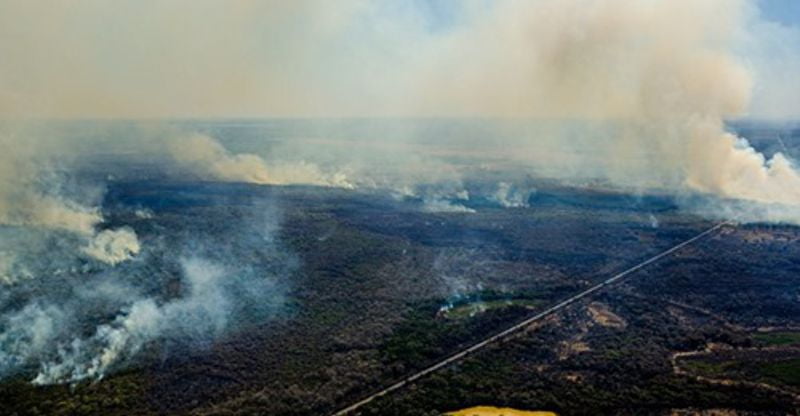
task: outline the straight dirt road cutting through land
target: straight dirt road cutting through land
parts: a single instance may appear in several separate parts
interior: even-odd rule
[[[594,293],[627,277],[639,270],[659,260],[672,254],[718,230],[726,225],[731,225],[731,222],[721,222],[695,236],[625,270],[588,289],[581,292],[498,333],[452,355],[426,368],[408,376],[402,380],[374,393],[367,397],[332,414],[332,416],[344,416],[367,404],[377,398],[397,390],[414,381],[446,366],[462,359],[472,353],[522,330],[533,323],[537,322]]]

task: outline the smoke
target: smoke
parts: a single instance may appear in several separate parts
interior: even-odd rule
[[[263,160],[257,156],[249,154],[231,155],[217,142],[207,136],[199,135],[192,135],[170,143],[171,154],[178,163],[197,173],[221,180],[245,182],[265,184],[270,182],[270,175]]]
[[[0,129],[0,145],[4,150],[0,156],[0,224],[25,225],[67,230],[88,235],[92,234],[95,226],[102,221],[102,217],[96,209],[79,204],[60,195],[61,187],[52,183],[60,179],[45,170],[41,146],[17,135],[17,130],[6,126],[0,126],[6,128]]]
[[[97,260],[113,264],[126,260],[140,251],[135,232],[129,229],[97,231],[97,227],[104,221],[102,214],[96,206],[75,201],[71,196],[92,200],[99,198],[92,186],[76,190],[64,175],[58,172],[53,157],[59,151],[50,144],[31,136],[31,130],[15,128],[4,124],[0,130],[0,144],[5,150],[0,157],[0,225],[7,225],[67,231],[81,236],[86,242],[83,253]]]
[[[97,327],[94,334],[87,338],[76,338],[58,346],[56,358],[40,363],[40,371],[33,380],[33,384],[48,384],[79,381],[84,379],[101,378],[117,365],[134,356],[149,342],[164,337],[187,337],[198,338],[219,336],[226,328],[232,311],[231,302],[249,301],[247,299],[232,299],[227,279],[236,280],[229,270],[201,258],[185,258],[180,261],[186,285],[186,295],[159,305],[153,298],[138,299],[133,302],[110,323]],[[34,328],[28,336],[32,347],[41,347],[39,340],[47,337],[52,319],[40,310],[36,313],[42,318],[44,331]]]
[[[131,254],[132,246],[116,246],[113,242],[132,239],[132,231],[124,228],[120,232],[126,235],[105,240],[104,231],[97,235],[109,245],[87,247],[86,250],[99,250],[98,256],[108,257],[107,263],[89,267],[72,255],[70,239],[45,233],[43,245],[61,244],[61,250],[51,250],[46,258],[36,255],[34,237],[18,232],[13,236],[3,235],[5,241],[15,238],[27,243],[17,264],[26,265],[30,274],[28,278],[8,283],[0,300],[0,378],[20,373],[31,374],[33,384],[73,383],[89,379],[99,379],[114,371],[146,358],[149,352],[159,355],[191,349],[196,350],[251,320],[260,322],[275,315],[283,303],[283,285],[279,280],[293,268],[293,261],[274,238],[274,213],[265,212],[264,223],[256,218],[227,222],[227,228],[236,230],[237,241],[214,244],[215,227],[201,224],[186,224],[181,226],[198,229],[189,236],[180,238],[180,230],[173,229],[174,236],[147,236],[148,245],[142,246],[136,261],[122,262]],[[175,255],[190,248],[192,255]],[[13,277],[19,270],[10,270]]]
[[[75,202],[35,193],[18,192],[6,199],[2,220],[4,224],[25,225],[66,230],[88,235],[92,234],[95,227],[98,223],[102,222],[102,218],[96,209],[82,206]]]
[[[104,230],[98,233],[83,250],[85,254],[111,265],[114,265],[123,261],[128,260],[140,252],[140,244],[135,233],[132,229],[126,227],[113,230]]]
[[[788,154],[765,155],[726,128],[726,122],[748,116],[797,117],[800,106],[795,78],[800,56],[795,47],[800,31],[765,21],[752,2],[741,0],[523,0],[454,2],[448,22],[436,21],[418,10],[423,2],[299,1],[158,3],[75,1],[67,5],[11,0],[0,3],[0,174],[0,377],[32,370],[34,383],[47,384],[100,378],[146,353],[156,342],[177,345],[211,342],[254,310],[267,317],[280,306],[282,292],[276,279],[292,267],[273,237],[276,226],[221,235],[188,229],[183,236],[144,234],[137,224],[160,221],[159,213],[136,206],[129,216],[109,211],[103,201],[107,185],[116,181],[160,178],[276,185],[298,184],[387,190],[429,212],[474,213],[462,175],[506,169],[562,179],[602,180],[626,189],[670,191],[685,209],[713,218],[800,223],[800,172]],[[315,126],[307,117],[456,117],[499,120],[451,129],[440,122],[429,129],[396,121],[362,130],[331,119],[314,134],[299,133],[297,125],[253,139],[253,149],[237,149],[228,139],[188,122],[134,122],[111,128],[30,121],[39,118],[153,118],[291,116]],[[475,257],[470,253],[436,265],[453,295],[480,288],[480,283],[456,278]],[[518,178],[505,177],[484,197],[504,207],[526,207],[531,191],[512,185]],[[252,261],[254,240],[264,258]]]
[[[490,16],[449,40],[450,53],[445,52],[424,93],[424,105],[436,108],[455,102],[462,113],[545,117],[566,120],[599,120],[612,129],[598,134],[599,140],[584,142],[587,152],[605,156],[593,173],[620,185],[647,188],[656,187],[714,195],[721,198],[791,206],[800,216],[800,177],[793,162],[780,152],[768,159],[745,140],[725,130],[725,121],[746,115],[753,81],[747,68],[734,51],[746,36],[745,29],[753,11],[745,1],[653,1],[601,0],[588,2],[573,0],[543,0],[526,2],[503,2]],[[534,162],[562,168],[571,173],[569,161],[546,154]],[[528,151],[536,153],[537,137],[533,137]],[[558,140],[570,139],[562,133]]]
[[[0,126],[5,151],[0,156],[0,282],[0,377],[22,373],[31,375],[34,384],[72,383],[88,379],[98,379],[137,360],[156,343],[175,349],[200,347],[234,328],[244,319],[271,317],[280,307],[283,292],[275,277],[289,269],[291,261],[273,238],[275,218],[254,221],[248,217],[246,227],[229,220],[225,227],[242,227],[236,235],[244,241],[226,243],[225,247],[213,247],[215,238],[203,232],[203,223],[193,224],[202,231],[193,233],[191,242],[181,237],[175,223],[155,227],[165,234],[140,237],[132,224],[158,220],[158,215],[148,208],[131,209],[130,216],[103,206],[107,174],[94,175],[95,164],[111,162],[119,167],[113,172],[136,180],[137,174],[128,171],[127,162],[152,159],[158,167],[181,177],[200,177],[208,180],[274,184],[274,177],[266,174],[265,162],[257,155],[230,153],[215,140],[202,136],[143,136],[141,141],[121,144],[120,137],[106,137],[105,128],[98,129],[101,138],[77,142],[59,123],[20,126],[9,122]],[[193,255],[174,258],[174,254],[192,245]],[[179,294],[166,289],[178,280]],[[253,247],[241,248],[249,242],[258,245],[254,255]],[[133,223],[106,227],[110,215],[114,224]],[[262,206],[263,215],[269,217],[272,211]],[[163,134],[173,129],[153,128]],[[153,160],[153,153],[167,155]]]
[[[128,314],[117,317],[113,324],[99,326],[93,336],[87,339],[75,338],[69,343],[58,347],[55,360],[41,363],[41,370],[31,382],[35,384],[52,384],[62,382],[74,382],[89,378],[101,378],[112,365],[116,363],[122,354],[136,354],[142,346],[143,342],[159,332],[159,325],[162,320],[160,311],[150,299],[133,303]],[[47,332],[41,333],[35,330],[31,334],[34,339],[47,337]],[[52,318],[44,318],[48,329]]]
[[[284,161],[273,163],[268,169],[267,162],[256,154],[231,154],[217,141],[206,135],[194,133],[168,141],[170,153],[178,165],[201,177],[214,180],[276,185],[299,184],[329,186],[350,188],[354,186],[349,184],[345,175],[341,173],[326,175],[314,164],[302,161],[292,163]]]
[[[440,282],[443,295],[450,300],[461,298],[473,292],[480,291],[483,287],[481,274],[485,271],[485,263],[488,263],[483,257],[486,253],[480,253],[475,250],[465,250],[453,249],[444,251],[435,258],[431,268],[436,278]]]
[[[499,182],[497,186],[497,190],[494,194],[490,196],[490,199],[504,207],[509,208],[527,207],[529,198],[534,191],[522,191],[513,186],[513,184],[506,182]]]
[[[422,209],[424,212],[439,213],[476,213],[474,209],[470,208],[456,202],[439,197],[426,197],[423,201],[423,205]]]
[[[7,1],[0,10],[0,49],[7,58],[0,65],[0,113],[15,117],[179,117],[312,116],[517,117],[560,122],[561,126],[506,140],[487,138],[497,152],[528,160],[530,169],[557,177],[591,176],[642,189],[656,188],[794,207],[800,204],[800,181],[793,161],[782,153],[766,157],[725,129],[725,121],[752,115],[796,117],[799,95],[787,92],[800,56],[791,46],[799,30],[765,20],[754,3],[743,0],[601,0],[465,1],[444,7],[448,19],[439,22],[417,3],[345,1],[335,4],[309,0],[288,3],[275,1],[227,5],[202,1],[190,9],[179,2],[155,5],[129,1],[119,5],[83,1],[69,7],[47,7],[31,2]],[[208,137],[193,135],[170,149],[176,161],[206,179],[276,184],[302,183],[344,187],[364,186],[374,178],[358,166],[327,166],[301,159],[277,164],[262,155],[231,154]],[[17,218],[24,221],[89,228],[95,213],[67,204],[50,204],[61,208],[40,218]],[[113,37],[92,36],[109,25],[116,29]],[[391,152],[393,143],[385,143],[388,159],[405,157]],[[357,143],[342,144],[349,152],[362,153]],[[414,186],[410,179],[391,187]],[[591,121],[589,129],[574,127]],[[581,147],[574,152],[577,133]]]
[[[296,184],[351,188],[356,187],[348,181],[347,175],[339,171],[328,174],[324,172],[315,164],[303,160],[295,161],[277,160],[268,164],[260,155],[246,153],[232,154],[213,138],[201,133],[188,133],[166,129],[167,136],[152,142],[155,148],[165,146],[172,157],[176,168],[197,177],[208,180],[261,184],[282,185]]]
[[[92,0],[81,0],[67,7],[13,0],[0,4],[0,52],[5,58],[0,65],[0,114],[23,117],[60,118],[134,118],[256,116],[266,111],[274,115],[296,115],[298,111],[324,113],[331,110],[331,98],[341,94],[357,81],[354,77],[343,86],[334,81],[346,75],[344,66],[360,67],[362,63],[343,55],[347,52],[335,45],[367,6],[360,0],[332,3],[316,0],[285,2],[280,0],[219,2],[214,1],[149,3],[127,1],[114,5]],[[320,65],[323,54],[337,62],[331,65]],[[113,36],[95,36],[113,27]]]

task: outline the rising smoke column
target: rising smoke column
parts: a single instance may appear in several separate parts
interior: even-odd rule
[[[676,189],[756,202],[798,205],[798,173],[784,154],[768,159],[724,129],[724,120],[746,116],[754,82],[763,82],[739,54],[741,45],[760,35],[751,28],[765,28],[751,0],[521,0],[457,2],[453,26],[433,30],[413,2],[403,5],[387,2],[297,0],[293,2],[270,1],[230,5],[206,0],[192,8],[178,1],[155,5],[135,1],[112,5],[84,2],[56,9],[35,2],[7,1],[0,7],[0,49],[7,58],[0,62],[0,115],[29,116],[137,118],[279,116],[306,117],[442,116],[495,117],[603,121],[614,124],[614,142],[588,140],[585,154],[607,158],[599,174],[619,184]],[[526,151],[534,166],[548,165],[565,175],[586,165],[586,157],[559,154],[569,143],[546,150],[535,141],[526,144],[513,143],[515,156]],[[240,157],[230,164],[225,155],[212,164],[217,177],[264,180],[258,160]],[[312,179],[319,174],[312,165],[300,164],[284,179],[269,165],[269,183],[291,183],[299,175]],[[319,183],[350,184],[360,182],[359,178],[323,178]],[[108,27],[115,27],[114,38],[92,36]]]
[[[35,370],[30,380],[36,384],[73,383],[88,379],[99,379],[137,358],[141,350],[156,340],[166,340],[172,345],[192,346],[212,341],[244,316],[269,317],[280,305],[281,291],[271,270],[289,267],[273,236],[275,218],[256,220],[234,233],[247,242],[257,241],[258,249],[247,247],[248,254],[245,258],[236,242],[217,247],[200,233],[192,233],[193,256],[175,256],[173,252],[182,248],[164,243],[172,235],[150,235],[142,241],[131,225],[105,229],[102,200],[106,184],[83,178],[82,168],[93,168],[92,157],[57,123],[0,123],[0,143],[5,151],[0,154],[0,378]],[[124,173],[126,157],[145,157],[154,151],[175,156],[165,162],[180,175],[190,173],[209,180],[263,183],[272,179],[257,174],[264,171],[264,160],[254,155],[231,153],[210,137],[195,143],[170,136],[155,145],[133,138],[134,154],[117,152],[121,137],[106,138],[91,144],[101,155],[114,154],[123,167],[114,173]],[[184,160],[164,150],[175,141],[194,146],[195,154]],[[183,290],[178,297],[165,296],[163,290],[178,275]],[[140,208],[131,214],[138,221],[155,221],[156,213]],[[254,251],[273,260],[274,264],[260,264],[258,269],[251,263]],[[261,207],[268,218],[270,210]]]
[[[231,216],[222,211],[192,219],[191,215],[159,221],[157,213],[138,221],[161,222],[155,229],[160,231],[143,234],[145,241],[134,261],[121,261],[115,264],[88,264],[74,256],[76,238],[70,233],[57,233],[47,230],[8,230],[0,227],[0,252],[7,246],[18,246],[18,256],[10,278],[0,275],[0,378],[25,374],[33,384],[75,383],[84,380],[97,380],[139,359],[145,351],[169,354],[178,351],[202,349],[243,322],[262,322],[278,313],[283,303],[284,279],[293,269],[295,260],[275,236],[278,216],[263,199],[259,205],[243,215]],[[40,253],[40,246],[50,247],[45,256]],[[19,279],[22,267],[29,276]],[[219,228],[219,222],[224,219],[225,228]]]
[[[180,259],[181,271],[185,280],[186,292],[182,297],[160,302],[152,297],[137,298],[127,303],[113,321],[97,326],[91,336],[74,338],[60,343],[55,357],[43,360],[40,364],[39,371],[32,381],[35,384],[52,384],[102,378],[112,370],[134,357],[149,342],[163,338],[178,340],[182,339],[212,339],[222,334],[236,316],[234,302],[255,302],[253,298],[236,297],[236,288],[245,285],[264,290],[257,301],[269,303],[274,308],[273,281],[242,275],[243,269],[233,270],[203,258],[188,257]],[[45,349],[41,346],[36,346],[35,330],[31,348]],[[39,316],[47,317],[46,312],[39,311]],[[0,344],[4,341],[5,333],[0,335]],[[25,337],[20,337],[23,343],[29,340]],[[48,318],[57,321],[58,316]]]
[[[325,173],[315,164],[304,161],[295,162],[277,161],[269,164],[261,157],[255,154],[245,153],[233,154],[211,136],[198,133],[184,133],[165,139],[165,144],[177,167],[201,178],[221,181],[279,185],[297,184],[352,188],[356,186],[349,182],[345,174],[341,172],[331,174]]]
[[[99,226],[105,221],[97,205],[97,195],[92,196],[90,201],[83,201],[66,191],[67,180],[56,171],[56,156],[65,153],[66,146],[57,146],[30,136],[31,130],[9,124],[0,126],[0,147],[4,149],[0,158],[0,225],[70,232],[85,240],[85,245],[78,251],[96,260],[113,265],[131,258],[140,251],[140,244],[134,231],[129,228],[98,230]],[[84,189],[82,197],[98,192]]]
[[[753,13],[752,4],[737,0],[641,0],[541,0],[501,2],[488,18],[477,19],[467,30],[454,34],[446,43],[449,48],[425,89],[423,105],[433,108],[449,105],[460,113],[543,118],[547,119],[599,121],[613,126],[615,140],[587,140],[585,153],[604,155],[607,159],[597,174],[620,184],[689,190],[721,197],[800,207],[800,176],[792,162],[779,152],[769,159],[752,148],[747,141],[726,131],[724,121],[746,116],[752,85],[752,77],[734,51],[741,41],[747,21]],[[586,161],[579,158],[571,161],[543,153],[532,143],[527,149],[538,163],[562,168],[565,172]]]

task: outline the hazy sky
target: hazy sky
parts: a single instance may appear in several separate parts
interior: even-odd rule
[[[481,46],[472,48],[478,31],[484,30],[483,39],[501,36],[505,28],[495,25],[496,33],[481,29],[500,7],[515,0],[380,0],[150,1],[128,0],[120,1],[78,0],[70,2],[7,0],[0,2],[0,115],[6,117],[237,117],[284,116],[454,116],[476,115],[476,111],[465,111],[461,103],[428,99],[431,90],[437,89],[436,76],[455,59],[463,59],[462,68],[478,67],[499,50],[509,57],[526,54],[526,50],[479,40]],[[733,49],[753,75],[753,96],[749,117],[800,117],[800,0],[711,0],[707,3],[744,10]],[[510,29],[526,20],[505,22]],[[658,2],[664,0],[630,0]]]

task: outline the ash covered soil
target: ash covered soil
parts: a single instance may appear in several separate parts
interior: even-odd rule
[[[254,267],[268,268],[282,294],[278,302],[271,292],[262,294],[274,307],[268,314],[242,307],[227,331],[210,341],[163,342],[156,339],[101,380],[82,381],[73,385],[31,386],[36,368],[24,370],[0,383],[0,413],[12,415],[63,414],[321,415],[330,413],[406,375],[579,292],[712,226],[714,222],[680,212],[668,198],[634,196],[538,183],[527,207],[505,208],[475,197],[465,204],[476,212],[425,212],[418,200],[397,198],[382,193],[314,187],[149,181],[111,183],[103,206],[110,228],[120,223],[132,227],[146,246],[158,239],[158,247],[214,253]],[[431,415],[478,405],[550,410],[563,414],[661,414],[720,409],[759,414],[784,414],[797,410],[800,313],[800,231],[794,226],[733,225],[643,270],[622,283],[575,304],[528,331],[493,346],[358,410],[363,415]],[[169,265],[176,252],[165,250],[152,261],[153,289],[165,298],[181,295],[181,280],[158,268],[159,261]],[[253,218],[279,218],[268,250]],[[275,247],[281,247],[281,259],[275,259]]]

